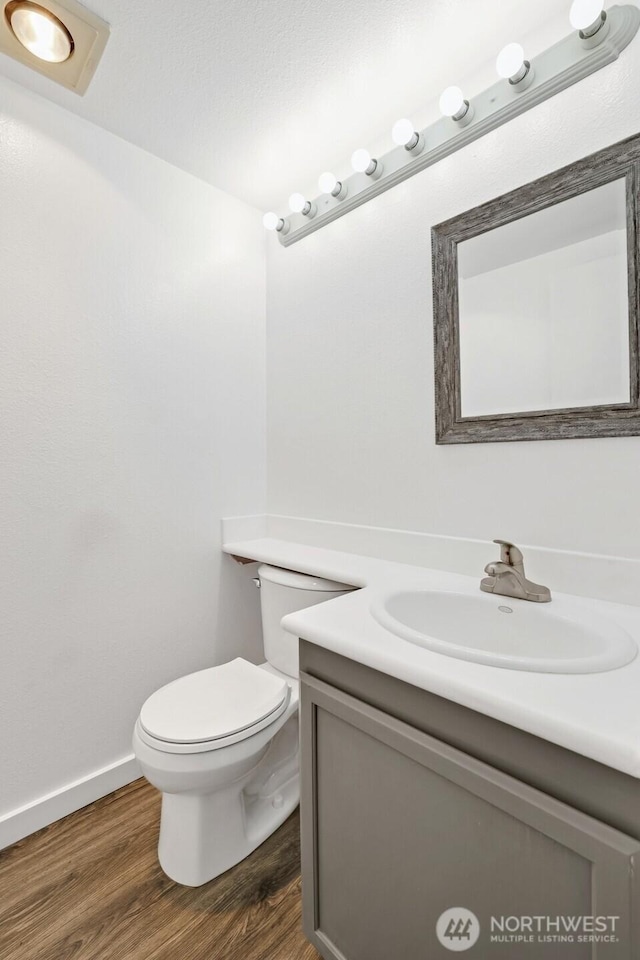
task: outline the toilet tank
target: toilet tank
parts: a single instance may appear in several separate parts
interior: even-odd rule
[[[258,570],[258,577],[260,582],[261,608],[263,639],[266,660],[279,671],[291,677],[298,677],[299,672],[298,657],[298,638],[288,633],[280,626],[280,622],[285,615],[322,602],[352,591],[354,588],[344,584],[262,564]]]

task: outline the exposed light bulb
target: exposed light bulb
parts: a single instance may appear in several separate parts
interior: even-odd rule
[[[15,37],[31,54],[42,60],[52,63],[61,63],[69,59],[74,49],[73,38],[63,23],[46,9],[32,2],[18,2],[7,4],[6,14]]]
[[[604,3],[600,0],[574,0],[570,12],[570,22],[573,28],[591,35],[599,30],[603,21],[603,13]]]
[[[408,119],[404,118],[397,121],[392,128],[392,140],[398,145],[403,146],[407,146],[414,140],[417,142],[418,135],[415,130],[413,123]]]
[[[397,121],[394,125],[391,133],[393,141],[400,146],[404,146],[405,150],[415,156],[419,154],[423,151],[425,144],[424,137],[414,129],[414,125],[411,120],[404,118]]]
[[[341,183],[337,179],[333,173],[327,171],[321,174],[318,181],[318,186],[322,194],[332,195],[337,190],[339,194],[341,187]]]
[[[332,194],[339,182],[333,173],[329,172],[324,172],[319,176],[318,184],[320,191],[325,194]]]
[[[366,172],[373,162],[370,153],[364,148],[357,149],[352,155],[351,160],[352,169],[357,172]]]
[[[496,69],[499,76],[515,85],[524,79],[528,74],[531,66],[525,58],[524,49],[519,43],[510,43],[501,50],[496,61]]]
[[[277,229],[281,219],[275,212],[266,212],[263,218],[263,224],[266,230],[272,231]]]
[[[316,206],[309,201],[300,193],[292,193],[289,198],[289,207],[292,212],[296,213],[300,213],[309,218],[313,218],[317,211]]]
[[[456,86],[450,86],[442,93],[439,103],[440,109],[443,115],[451,118],[456,121],[463,119],[469,111],[469,103],[465,99],[462,90]]]
[[[300,193],[292,193],[290,196],[288,201],[290,210],[295,213],[301,213],[304,209],[307,202],[304,196]]]
[[[364,173],[376,180],[382,174],[382,166],[381,162],[371,157],[370,152],[363,148],[360,148],[353,152],[351,159],[351,164],[354,171]]]
[[[322,193],[341,200],[347,196],[347,189],[346,185],[336,178],[333,173],[327,171],[320,175],[318,182],[319,189]]]

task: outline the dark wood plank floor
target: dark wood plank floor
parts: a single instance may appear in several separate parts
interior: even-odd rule
[[[301,928],[299,829],[297,812],[248,859],[212,882],[196,889],[179,886],[163,874],[155,857],[161,796],[142,779],[0,852],[0,959],[5,960],[295,960],[317,960],[319,955],[304,938]]]

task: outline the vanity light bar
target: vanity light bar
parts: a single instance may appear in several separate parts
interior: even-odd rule
[[[296,211],[286,218],[268,213],[270,229],[276,229],[281,244],[288,246],[465,146],[614,61],[632,40],[640,27],[640,9],[630,5],[620,5],[600,12],[591,28],[577,30],[529,62],[516,55],[522,50],[514,44],[502,51],[498,70],[504,75],[498,82],[476,96],[466,99],[460,88],[448,88],[441,97],[442,118],[422,131],[411,131],[405,119],[394,126],[393,140],[399,145],[383,156],[373,159],[365,149],[356,150],[352,158],[352,166],[356,172],[341,182],[339,191],[323,189],[322,195],[311,201],[294,194]],[[583,14],[582,7],[594,8],[594,0],[574,0],[571,18],[578,23],[576,11]],[[514,74],[507,78],[509,63],[513,63]]]

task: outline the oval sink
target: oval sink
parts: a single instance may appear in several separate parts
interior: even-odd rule
[[[394,593],[372,604],[371,613],[382,626],[395,635],[414,644],[448,656],[509,669],[555,673],[597,673],[618,668],[632,661],[639,652],[636,643],[618,623],[596,615],[562,598],[543,604],[486,594],[477,595],[440,591],[407,591]]]

